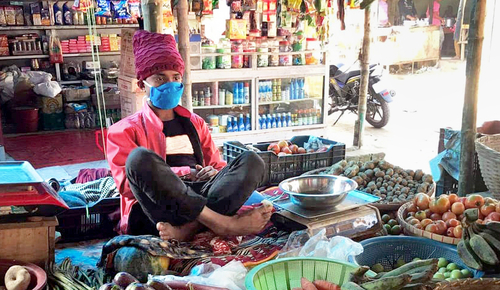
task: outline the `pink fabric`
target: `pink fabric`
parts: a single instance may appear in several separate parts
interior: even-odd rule
[[[105,168],[98,168],[96,169],[81,169],[79,172],[76,180],[75,183],[85,183],[93,181],[100,179],[104,177],[111,176],[111,172],[109,169]]]
[[[433,18],[432,25],[437,26],[441,26],[441,21],[435,16],[440,16],[440,3],[439,3],[436,1],[434,1],[433,6]],[[428,18],[430,16],[429,11],[427,8],[427,12],[426,14]]]
[[[184,62],[180,54],[177,49],[175,39],[172,35],[165,34],[153,33],[143,30],[139,30],[134,34],[133,41],[133,47],[135,60],[137,80],[142,81],[152,75],[165,70],[170,70],[175,71],[183,75],[184,73]]]
[[[114,179],[121,196],[121,213],[120,232],[123,234],[127,233],[128,227],[128,218],[133,205],[137,202],[129,186],[125,170],[125,163],[128,156],[132,150],[138,147],[143,147],[153,151],[164,159],[166,156],[166,138],[163,132],[163,123],[145,101],[142,110],[128,117],[113,125],[108,129],[107,142],[107,159]],[[204,167],[209,165],[220,171],[227,163],[221,158],[220,153],[211,136],[208,127],[202,118],[181,106],[177,106],[174,110],[176,114],[190,119],[198,134],[202,148]],[[170,167],[179,177],[190,173],[189,165],[181,167]]]
[[[378,12],[378,14],[379,24],[384,25],[388,23],[388,6],[387,2],[383,1],[379,1]]]

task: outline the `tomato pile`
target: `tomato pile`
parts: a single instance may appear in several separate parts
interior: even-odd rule
[[[463,229],[462,223],[464,218],[463,214],[466,209],[475,208],[479,208],[479,218],[478,222],[482,223],[490,221],[500,221],[500,202],[490,198],[484,198],[479,195],[471,195],[467,197],[459,197],[455,194],[445,195],[441,195],[436,198],[430,198],[427,194],[419,193],[415,198],[412,205],[408,208],[406,222],[419,229],[438,234],[456,238],[461,238]]]
[[[266,151],[270,151],[274,153],[279,156],[289,155],[294,154],[301,154],[310,153],[321,152],[325,152],[327,151],[329,147],[328,146],[324,146],[316,150],[312,149],[306,150],[306,149],[290,142],[286,140],[282,140],[277,143],[270,143]]]

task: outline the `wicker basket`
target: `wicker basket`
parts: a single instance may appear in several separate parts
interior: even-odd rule
[[[421,230],[411,225],[404,220],[407,215],[408,209],[413,203],[409,202],[400,207],[397,213],[397,219],[399,223],[404,230],[406,234],[414,236],[418,236],[427,238],[435,240],[441,242],[449,244],[458,244],[461,238],[454,238],[446,236],[436,234]]]
[[[406,203],[407,202],[393,203],[383,203],[379,201],[380,202],[373,203],[372,205],[381,211],[397,211],[402,205]],[[325,168],[320,168],[303,173],[302,176],[307,175],[315,175],[320,174],[330,168],[331,167],[323,167]],[[433,180],[432,186],[431,184],[430,188],[427,193],[430,197],[434,197],[435,195],[436,188],[436,184]]]
[[[485,183],[489,190],[494,196],[496,198],[500,197],[500,134],[492,135],[484,136],[476,140],[476,149],[478,156],[481,172],[483,178]]]
[[[500,280],[495,278],[488,278],[484,279],[483,278],[479,279],[465,279],[457,280],[449,282],[441,282],[436,285],[432,290],[500,290]]]

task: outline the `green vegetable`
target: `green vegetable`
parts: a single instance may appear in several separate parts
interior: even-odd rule
[[[162,256],[153,256],[146,252],[134,247],[121,247],[116,253],[113,260],[114,270],[118,272],[127,272],[141,282],[146,282],[147,280],[148,274],[157,275],[164,275],[167,273],[169,264],[169,258]]]

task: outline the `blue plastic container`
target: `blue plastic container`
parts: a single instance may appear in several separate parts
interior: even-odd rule
[[[468,267],[461,260],[457,253],[456,246],[439,242],[429,239],[420,237],[400,236],[387,236],[368,239],[360,242],[364,249],[363,253],[355,257],[357,265],[361,265],[372,266],[378,263],[382,264],[386,269],[390,269],[398,259],[403,258],[405,262],[409,262],[416,258],[424,259],[433,258],[443,258],[458,265],[459,267],[469,269],[473,274],[475,279],[483,276],[484,272],[475,270]]]

